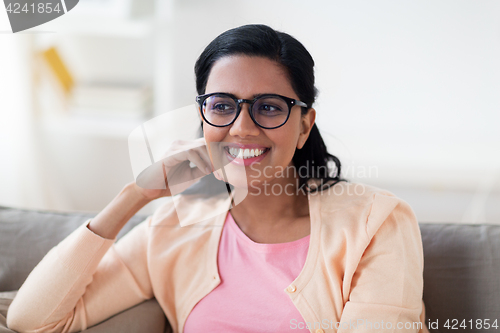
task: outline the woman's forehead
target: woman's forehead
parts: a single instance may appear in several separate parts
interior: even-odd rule
[[[212,67],[207,83],[205,93],[220,92],[230,93],[241,98],[248,98],[258,94],[267,93],[274,93],[296,98],[296,96],[286,71],[279,63],[263,57],[239,56],[229,56],[219,59]]]

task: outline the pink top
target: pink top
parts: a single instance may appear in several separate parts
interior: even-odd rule
[[[305,262],[309,245],[309,235],[293,242],[270,244],[256,243],[246,236],[238,227],[229,212],[223,228],[218,255],[218,267],[221,279],[220,285],[211,292],[196,305],[188,317],[185,326],[184,333],[204,332],[297,332],[297,323],[304,323],[303,318],[292,302],[288,294],[284,291],[299,274]]]

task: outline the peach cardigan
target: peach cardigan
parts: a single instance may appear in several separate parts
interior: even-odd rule
[[[175,332],[182,332],[187,316],[196,304],[220,283],[217,264],[217,250],[226,213],[187,227],[180,227],[173,203],[167,203],[116,243],[92,233],[84,224],[49,252],[29,276],[9,308],[6,322],[10,328],[22,332],[75,332],[96,324],[121,311],[155,296]],[[389,193],[365,185],[341,182],[328,191],[309,195],[311,230],[310,243],[306,261],[300,274],[283,292],[287,294],[313,332],[370,332],[384,324],[387,332],[418,332],[419,328],[409,329],[397,329],[397,325],[412,325],[424,320],[422,296],[423,286],[423,253],[420,231],[415,215],[408,204]],[[230,207],[230,200],[218,198],[204,199],[191,195],[182,199],[192,207],[191,218],[207,207]],[[387,330],[390,321],[393,330]],[[424,324],[422,332],[428,332]]]

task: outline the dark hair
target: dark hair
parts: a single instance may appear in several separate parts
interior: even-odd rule
[[[288,34],[277,31],[265,25],[245,25],[227,31],[215,38],[202,52],[195,64],[196,87],[199,95],[204,94],[210,72],[216,61],[224,57],[234,55],[242,55],[263,57],[275,61],[285,69],[290,79],[292,87],[300,100],[306,103],[308,107],[302,107],[302,114],[306,113],[312,106],[316,98],[317,90],[314,84],[314,61],[310,54],[300,42]],[[333,185],[341,180],[341,164],[338,158],[328,153],[323,140],[315,123],[302,149],[296,149],[292,161],[298,172],[300,188],[304,186],[310,191],[320,190]],[[307,181],[313,178],[320,180],[320,186],[313,188],[308,187]],[[336,169],[332,171],[331,162],[335,163]],[[305,176],[301,172],[305,167],[307,171]]]

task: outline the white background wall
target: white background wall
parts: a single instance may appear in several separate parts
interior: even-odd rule
[[[154,77],[156,97],[156,115],[192,103],[195,95],[193,65],[200,52],[216,35],[230,28],[249,23],[263,23],[291,34],[303,43],[315,59],[317,83],[320,93],[316,106],[319,124],[333,153],[341,157],[348,178],[387,188],[409,201],[422,221],[500,222],[500,94],[500,1],[388,1],[272,1],[186,0],[157,2],[155,30]],[[56,132],[45,137],[45,156],[60,195],[51,208],[74,210],[100,210],[124,184],[132,179],[127,155],[126,140],[115,137]],[[24,102],[30,98],[23,87],[29,85],[19,56],[23,51],[12,40],[24,37],[0,34],[0,46],[4,58],[18,59],[15,65],[0,64],[0,95],[8,89],[21,97],[0,100],[0,113],[2,120],[30,107]],[[6,188],[17,188],[20,180],[12,181],[12,163],[0,163],[0,203],[21,206],[34,205],[24,199],[14,199]],[[0,153],[8,159],[15,151],[24,152],[26,148],[16,141],[2,140]],[[4,15],[0,9],[0,30],[8,30]],[[61,23],[71,25],[71,13],[59,19]],[[371,170],[371,177],[355,177],[360,172]]]

